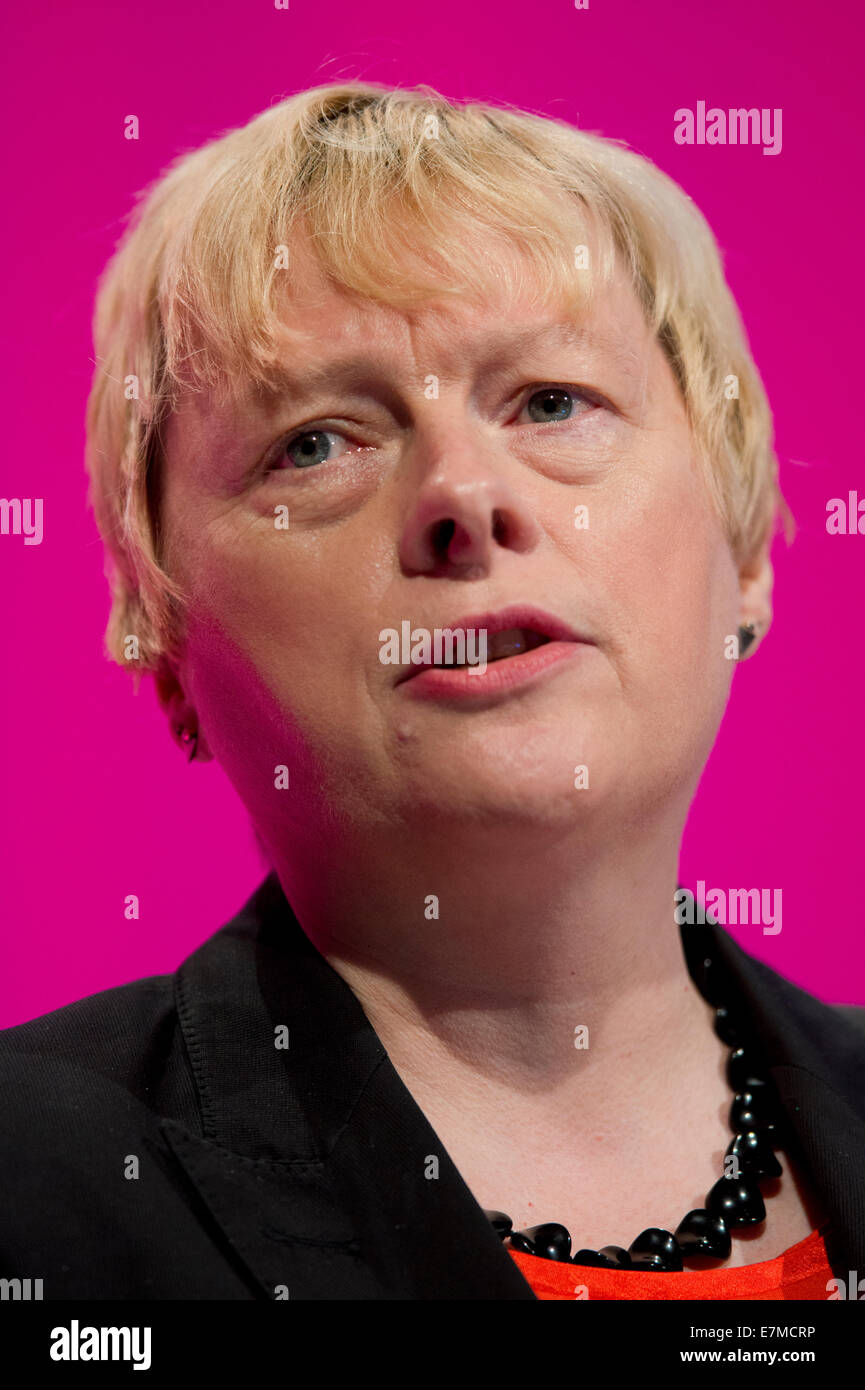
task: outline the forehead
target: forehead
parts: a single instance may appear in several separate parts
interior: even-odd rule
[[[292,284],[280,301],[280,322],[276,340],[279,362],[274,373],[274,385],[279,391],[307,382],[322,384],[329,371],[363,357],[393,357],[404,362],[446,376],[457,376],[469,361],[493,365],[545,347],[578,346],[635,362],[643,359],[652,335],[633,291],[621,269],[589,298],[577,282],[573,289],[586,300],[579,306],[564,304],[540,282],[533,267],[513,247],[503,244],[478,248],[490,265],[489,281],[482,295],[450,294],[445,290],[416,307],[404,308],[352,294],[331,281],[303,239],[292,250]]]
[[[481,294],[435,292],[420,304],[401,307],[364,297],[333,282],[301,236],[291,242],[291,275],[278,301],[279,312],[267,385],[231,380],[224,389],[204,389],[182,396],[162,427],[163,457],[193,454],[214,444],[226,455],[237,448],[240,432],[267,443],[266,435],[290,409],[297,413],[333,406],[334,393],[366,394],[386,381],[404,393],[424,388],[426,376],[435,376],[442,385],[520,369],[551,376],[593,371],[612,372],[631,401],[643,401],[657,389],[679,402],[665,355],[647,323],[633,289],[621,267],[589,296],[580,284],[568,305],[539,279],[531,263],[510,244],[486,239],[478,248],[491,270]]]

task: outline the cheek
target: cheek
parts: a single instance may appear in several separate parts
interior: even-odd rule
[[[600,591],[611,657],[626,693],[629,689],[659,710],[691,723],[705,712],[717,716],[726,702],[734,664],[725,656],[726,638],[736,631],[738,580],[727,542],[703,483],[686,457],[679,467],[666,469],[661,486],[649,470],[629,475],[616,499],[611,499],[596,538],[596,570],[593,581]]]
[[[347,720],[346,704],[358,696],[352,682],[359,679],[361,646],[376,643],[371,618],[377,607],[366,567],[346,564],[352,547],[335,536],[278,530],[260,520],[241,526],[236,519],[211,529],[186,566],[191,582],[187,638],[188,670],[198,692],[199,709],[209,709],[211,722],[232,726],[238,711],[278,731],[287,721],[309,738]]]
[[[210,524],[197,541],[190,535],[186,549],[185,578],[189,602],[189,631],[220,633],[227,643],[256,657],[277,656],[325,628],[335,612],[329,588],[334,582],[334,565],[327,562],[326,547],[311,543],[311,537],[275,527],[271,518],[231,514]]]
[[[673,627],[685,631],[705,631],[725,615],[735,612],[736,574],[721,522],[714,509],[705,484],[689,454],[683,454],[655,477],[650,476],[632,485],[627,505],[621,509],[617,538],[622,558],[622,580],[633,587],[635,602],[649,611],[666,612]]]

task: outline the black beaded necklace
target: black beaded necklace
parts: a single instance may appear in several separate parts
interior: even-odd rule
[[[683,1259],[698,1256],[725,1261],[731,1253],[730,1229],[759,1224],[767,1214],[758,1181],[781,1176],[782,1170],[773,1150],[784,1147],[782,1107],[755,1038],[751,1035],[743,1009],[733,1013],[729,1003],[733,990],[716,958],[704,954],[688,963],[691,974],[703,998],[715,1007],[714,1031],[732,1049],[727,1064],[727,1078],[735,1093],[728,1119],[733,1136],[724,1157],[735,1156],[734,1172],[721,1177],[706,1196],[705,1207],[689,1211],[673,1232],[651,1227],[640,1233],[627,1249],[611,1244],[596,1251],[582,1248],[572,1254],[571,1234],[561,1223],[549,1222],[520,1231],[514,1231],[511,1218],[499,1211],[484,1212],[503,1242],[508,1239],[512,1249],[555,1261],[609,1269],[671,1272],[683,1270]]]

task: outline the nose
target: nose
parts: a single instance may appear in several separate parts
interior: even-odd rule
[[[399,549],[401,565],[406,574],[472,579],[488,575],[498,547],[524,553],[533,549],[542,533],[525,496],[521,495],[509,473],[486,455],[483,445],[451,435],[449,442],[439,444],[423,467],[423,474],[402,530]]]

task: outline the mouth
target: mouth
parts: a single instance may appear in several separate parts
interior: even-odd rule
[[[464,634],[472,631],[485,634],[486,642],[485,662],[487,666],[515,660],[543,646],[565,643],[585,643],[589,640],[556,617],[541,610],[524,606],[512,606],[498,612],[488,612],[461,618],[441,630]],[[402,668],[395,683],[399,685],[431,670],[446,671],[478,671],[477,649],[474,660],[457,660],[458,650],[443,653],[443,660],[420,660]],[[467,643],[463,642],[462,647],[465,655]]]
[[[489,664],[519,655],[549,642],[551,638],[535,629],[515,627],[487,635],[487,648],[486,663]],[[416,663],[402,679],[409,679],[423,669],[448,669],[459,670],[466,669],[476,664],[468,661],[461,662],[455,659],[438,662]]]
[[[532,628],[521,628],[516,627],[487,635],[487,662],[489,663],[505,659],[531,650],[550,641],[550,636]],[[469,663],[441,663],[442,666],[453,665],[455,668]]]

